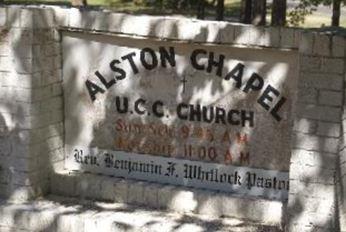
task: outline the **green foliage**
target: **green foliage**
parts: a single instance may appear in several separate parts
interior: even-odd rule
[[[322,4],[323,5],[331,5],[333,1],[334,0],[300,0],[299,4],[291,11],[288,12],[288,20],[287,20],[289,25],[298,27],[299,26],[305,23],[305,17],[312,14],[315,11],[317,6]],[[346,0],[342,0],[345,5],[346,1]]]

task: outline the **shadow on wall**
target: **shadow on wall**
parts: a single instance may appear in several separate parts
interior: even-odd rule
[[[59,141],[64,141],[62,130],[62,124],[58,119],[57,114],[63,114],[63,108],[50,108],[46,106],[52,103],[46,97],[61,98],[62,93],[43,93],[48,89],[61,88],[61,70],[57,68],[49,69],[45,62],[53,58],[35,50],[36,46],[28,43],[28,36],[32,36],[33,41],[38,40],[39,47],[42,48],[45,36],[53,31],[49,29],[32,29],[23,30],[16,27],[20,18],[13,15],[8,18],[8,27],[2,29],[1,44],[10,44],[10,54],[14,60],[1,66],[1,83],[0,120],[0,164],[1,168],[0,175],[0,192],[7,200],[15,200],[19,198],[32,198],[49,193],[49,173],[55,171],[56,163],[61,164],[64,158],[58,154],[63,154],[63,145],[59,146]],[[297,195],[291,195],[295,198],[289,201],[293,203],[288,206],[287,212],[295,212],[292,216],[287,216],[296,222],[307,208],[305,196]],[[326,170],[322,164],[331,161],[322,154],[316,152],[316,157],[320,160],[321,168],[314,171],[313,176],[306,176],[306,183],[310,182],[310,178],[317,178],[321,180],[327,179]],[[219,96],[218,94],[224,92],[222,86],[211,82],[211,94]],[[69,214],[67,213],[53,217],[50,226],[40,231],[46,231],[55,226],[60,217]],[[92,208],[96,209],[99,207],[95,204],[87,207],[80,207],[78,212],[73,212],[75,216]],[[204,228],[204,231],[210,231],[208,223],[194,219],[195,223]],[[30,64],[30,56],[22,50],[28,45],[32,51],[34,63]],[[177,220],[177,229],[186,222],[190,220],[187,215]],[[26,212],[20,211],[10,216],[15,220],[24,217]],[[205,83],[200,82],[193,87],[195,92],[205,88]],[[179,31],[177,23],[170,28],[170,32],[173,36]],[[183,101],[187,102],[194,101],[198,104],[202,99],[195,100],[193,95]],[[177,87],[175,99],[181,97],[181,86]],[[329,221],[321,221],[321,227],[336,223]],[[318,141],[320,152],[328,145]],[[265,73],[269,72],[268,67],[264,66],[258,72]],[[130,207],[122,210],[133,212],[140,208]],[[245,208],[238,208],[239,214],[253,209]],[[153,23],[150,30],[155,30],[162,25]],[[181,70],[173,75],[179,76],[187,70]],[[195,36],[196,38],[209,33],[201,30],[201,34]],[[90,18],[83,14],[83,20],[90,22]],[[125,14],[119,22],[120,26],[126,18]],[[112,112],[106,111],[106,117],[112,116]],[[81,127],[77,122],[75,129],[80,131]],[[148,138],[144,136],[140,142],[145,143]],[[80,116],[76,111],[76,122]],[[300,143],[293,137],[293,143]],[[128,229],[132,225],[122,225]],[[75,66],[76,77],[79,71]],[[112,101],[111,96],[107,95],[108,100]],[[218,31],[216,37],[220,36],[220,31]],[[203,207],[202,203],[195,207]],[[70,86],[75,83],[65,83]],[[238,102],[233,105],[238,107]],[[258,31],[258,37],[262,33]],[[259,97],[255,93],[254,98]],[[178,122],[173,120],[173,124]],[[304,192],[304,188],[299,191]],[[244,36],[240,33],[239,37]],[[157,223],[153,220],[152,224]]]

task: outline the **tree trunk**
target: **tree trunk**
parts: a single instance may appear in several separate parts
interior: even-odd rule
[[[332,21],[331,25],[334,26],[339,26],[340,22],[340,12],[341,4],[341,0],[333,0],[332,6],[333,10],[332,15]]]
[[[255,25],[265,25],[266,21],[266,0],[254,0],[253,3],[252,14],[252,18],[251,23]]]
[[[87,6],[87,0],[71,0],[71,5],[75,7],[80,7],[82,8]]]
[[[247,24],[250,24],[251,22],[252,3],[252,0],[242,0],[241,3],[241,7],[240,22]]]
[[[217,0],[216,15],[216,20],[218,21],[222,21],[224,18],[224,0]]]
[[[198,0],[198,4],[197,15],[197,19],[204,19],[205,17],[205,0]]]
[[[274,26],[284,26],[286,23],[286,19],[287,1],[285,0],[273,0],[272,9],[272,14],[271,25]]]

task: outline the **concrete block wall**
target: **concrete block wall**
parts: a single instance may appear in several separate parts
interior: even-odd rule
[[[256,203],[252,200],[236,200],[202,190],[194,191],[186,189],[134,182],[99,176],[80,174],[73,174],[63,171],[63,114],[60,36],[59,32],[64,30],[100,34],[114,34],[142,39],[150,38],[188,43],[198,43],[261,49],[290,50],[296,51],[300,69],[297,93],[296,114],[293,129],[292,153],[290,173],[290,193],[284,223],[288,231],[336,231],[340,228],[345,231],[344,185],[346,187],[344,153],[344,127],[341,119],[345,120],[344,111],[345,56],[346,52],[345,37],[335,33],[308,31],[304,33],[297,29],[257,27],[231,23],[222,23],[167,17],[135,16],[106,12],[81,11],[77,9],[64,9],[57,7],[43,8],[29,8],[9,7],[0,9],[0,88],[0,177],[0,194],[13,200],[24,200],[50,192],[68,196],[139,204],[143,204],[141,196],[149,203],[159,208],[163,205],[169,208],[188,212],[207,213],[213,212],[231,216],[237,209],[222,209],[208,206],[221,204],[239,207],[249,205],[249,209]],[[282,220],[282,204],[270,204],[271,208],[266,211],[254,211],[254,220],[265,221],[263,218]],[[257,200],[256,209],[264,209],[269,205]],[[128,188],[134,188],[143,195],[129,195]],[[186,200],[190,203],[185,205],[177,204]],[[199,208],[192,204],[204,202]],[[178,198],[172,198],[173,191]]]
[[[287,214],[288,220],[287,231],[338,231],[339,227],[338,212],[339,205],[337,201],[338,192],[336,186],[339,155],[339,144],[343,129],[340,122],[342,117],[344,101],[345,55],[346,41],[344,37],[326,32],[307,32],[302,34],[301,42],[299,48],[300,70],[298,82],[296,109],[296,115],[294,123],[290,172],[290,190]]]
[[[0,8],[1,27],[0,50],[0,93],[1,97],[0,104],[0,119],[1,123],[0,154],[0,194],[10,200],[17,201],[24,201],[47,193],[49,189],[49,170],[56,167],[63,159],[63,115],[62,111],[63,106],[61,82],[62,78],[61,69],[61,56],[59,32],[53,27],[54,15],[52,11],[37,9],[28,9],[16,7]]]

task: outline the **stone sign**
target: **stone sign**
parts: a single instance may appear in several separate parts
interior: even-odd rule
[[[287,198],[292,118],[292,108],[294,101],[297,71],[296,53],[287,51],[276,51],[244,48],[224,47],[167,42],[144,39],[131,39],[118,36],[99,36],[65,32],[63,36],[63,45],[64,61],[63,68],[65,107],[66,168],[72,170],[82,170],[143,180],[213,189],[248,195],[282,199]]]

